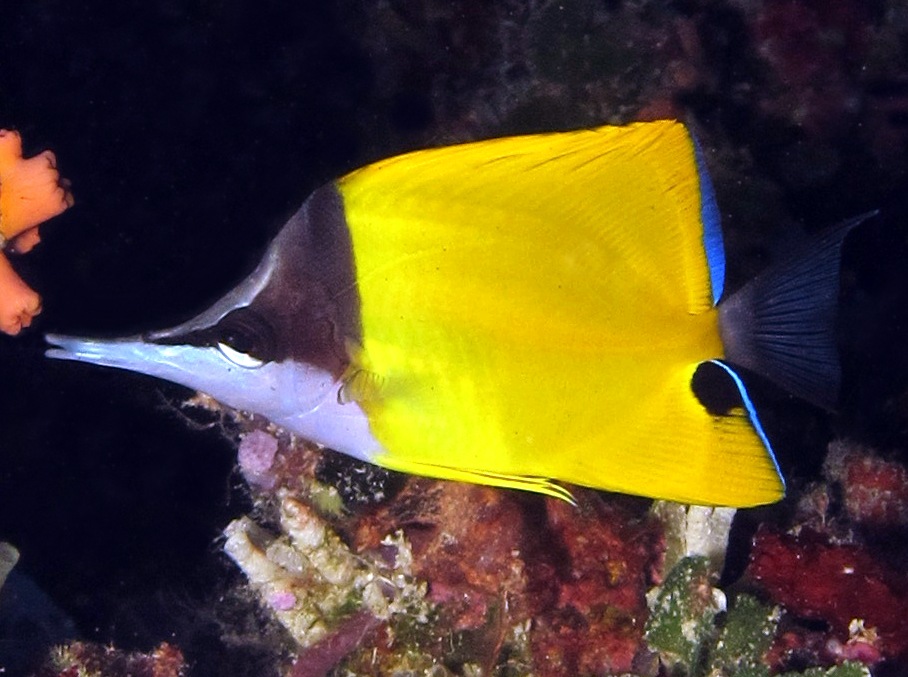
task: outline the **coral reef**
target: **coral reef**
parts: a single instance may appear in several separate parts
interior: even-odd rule
[[[549,569],[538,573],[532,584],[535,594],[529,605],[533,610],[531,636],[537,675],[620,673],[635,671],[639,661],[646,659],[647,653],[642,644],[642,623],[647,614],[645,593],[661,576],[662,551],[659,525],[648,513],[636,514],[633,503],[614,496],[606,500],[591,492],[582,497],[580,512],[564,502],[546,498],[547,525],[551,535],[563,548],[562,561],[550,560]],[[524,564],[531,571],[538,571],[536,559],[545,551],[542,541]],[[541,594],[547,591],[552,597],[550,602]]]
[[[754,47],[769,71],[766,91],[761,101],[761,108],[769,115],[787,118],[816,137],[825,138],[838,135],[853,123],[861,105],[861,71],[867,54],[871,8],[866,3],[781,0],[762,4],[752,12]]]
[[[829,668],[817,666],[804,671],[798,669],[787,673],[777,661],[777,645],[787,637],[781,607],[768,606],[749,594],[739,594],[733,597],[726,613],[726,595],[715,587],[715,578],[709,574],[709,562],[704,556],[682,558],[668,574],[664,584],[650,593],[651,615],[647,623],[646,638],[667,673],[701,677],[768,677],[772,674],[841,677],[870,677],[866,654],[853,651],[840,653]]]
[[[660,522],[649,514],[646,501],[577,490],[578,507],[561,501],[478,486],[406,477],[401,488],[375,506],[365,505],[354,491],[346,508],[317,480],[323,466],[339,463],[337,458],[280,435],[272,437],[259,429],[253,440],[268,462],[240,464],[244,473],[260,481],[263,466],[275,491],[260,493],[264,522],[280,524],[280,534],[270,533],[245,517],[227,527],[225,550],[240,565],[266,609],[288,629],[297,657],[289,675],[326,674],[334,665],[353,674],[389,674],[406,669],[422,674],[434,666],[445,674],[598,674],[632,671],[647,664],[649,653],[643,646],[643,623],[647,614],[646,591],[661,578],[662,550]],[[345,460],[349,473],[374,489],[379,483]]]
[[[577,490],[577,507],[555,499],[422,478],[406,478],[401,489],[374,505],[355,499],[345,507],[317,481],[320,465],[338,463],[337,458],[278,435],[257,440],[268,460],[269,483],[278,488],[276,503],[263,492],[260,507],[279,511],[280,535],[266,533],[246,518],[230,525],[226,549],[245,571],[264,606],[290,630],[297,656],[290,675],[385,674],[404,669],[420,674],[559,675],[658,674],[767,676],[813,666],[814,675],[870,675],[867,666],[904,658],[908,629],[901,611],[907,602],[908,579],[870,547],[863,534],[902,523],[903,466],[843,441],[832,444],[826,466],[827,481],[806,491],[788,534],[763,525],[757,533],[745,578],[728,593],[717,586],[734,510],[680,506]],[[832,491],[843,496],[841,514],[831,514],[834,501],[817,498]],[[768,605],[746,591],[750,587],[769,600]],[[346,460],[353,478],[356,464]]]
[[[851,524],[858,526],[863,530],[908,530],[908,468],[894,460],[888,460],[880,457],[870,449],[842,441],[836,441],[830,445],[828,455],[824,465],[824,473],[831,484],[839,489],[845,515]]]
[[[487,5],[426,1],[409,5],[391,2],[371,4],[350,20],[362,24],[362,42],[367,53],[380,65],[376,77],[381,99],[374,104],[387,109],[386,119],[400,131],[423,142],[448,142],[507,132],[532,131],[679,115],[680,111],[672,95],[701,81],[691,44],[697,41],[695,25],[655,2],[605,3],[588,0],[516,2],[511,0]]]
[[[403,613],[422,622],[426,620],[430,608],[424,603],[425,589],[412,579],[412,555],[406,540],[389,536],[381,541],[391,562],[355,556],[312,508],[285,493],[279,496],[282,537],[274,537],[247,517],[232,522],[225,531],[225,551],[242,569],[261,597],[303,651],[318,646],[322,653],[336,652],[352,643],[351,649],[381,622]],[[324,647],[329,643],[333,645],[331,651]]]
[[[706,644],[712,637],[716,615],[726,609],[725,595],[713,585],[710,576],[708,559],[701,557],[685,557],[673,567],[662,586],[651,593],[650,602],[652,614],[646,626],[646,637],[650,646],[660,654],[662,661],[671,672],[694,673]]]
[[[723,568],[728,541],[736,510],[731,508],[685,505],[662,501],[658,501],[653,504],[652,513],[663,525],[665,542],[665,569],[669,570],[684,557],[699,556],[706,558],[710,573],[718,576]]]
[[[780,616],[778,609],[769,607],[750,595],[743,594],[737,596],[722,625],[708,659],[709,668],[706,674],[713,675],[729,674],[755,677],[759,675],[769,675],[770,671],[765,660],[775,634]]]
[[[74,642],[67,645],[55,648],[44,666],[35,673],[33,677],[184,677],[188,673],[181,650],[169,644],[163,643],[149,653],[125,652],[109,646],[79,642]]]
[[[908,581],[902,572],[895,571],[858,546],[832,544],[812,533],[805,532],[796,537],[762,530],[755,540],[748,576],[797,618],[823,621],[831,627],[831,636],[818,658],[822,661],[832,661],[846,657],[863,660],[873,664],[885,657],[900,657],[908,650],[908,621],[901,611],[908,600]],[[784,652],[790,655],[796,652],[796,647],[789,645]],[[793,634],[786,639],[790,644]]]
[[[238,448],[237,458],[238,466],[246,481],[253,487],[264,490],[272,489],[276,480],[271,471],[278,448],[278,443],[276,438],[262,430],[254,430],[241,436]]]
[[[908,655],[908,621],[902,612],[908,602],[908,577],[905,573],[905,537],[908,527],[904,519],[906,467],[881,457],[867,448],[841,441],[832,444],[824,467],[827,482],[814,485],[804,496],[787,532],[763,525],[755,536],[746,577],[773,601],[785,608],[787,627],[776,640],[769,663],[780,669],[803,664],[826,665],[848,659],[872,665],[885,661],[904,661]],[[828,630],[817,630],[817,620]]]
[[[295,677],[349,674],[514,675],[673,674],[762,676],[813,667],[812,676],[869,675],[867,667],[902,659],[907,631],[899,611],[905,603],[905,576],[873,546],[875,535],[902,528],[903,465],[848,442],[832,443],[825,467],[826,481],[805,489],[787,532],[765,526],[758,530],[745,579],[724,590],[717,586],[734,511],[659,503],[577,489],[577,507],[558,500],[478,486],[374,472],[368,467],[292,438],[262,421],[209,404],[243,428],[237,462],[256,502],[252,515],[235,521],[225,531],[225,550],[244,572],[264,614],[274,617],[286,630],[282,673]],[[342,492],[322,482],[340,476],[349,484]]]
[[[66,183],[61,181],[56,168],[56,158],[52,152],[45,151],[29,159],[23,159],[21,137],[16,131],[0,130],[0,246],[7,251],[22,254],[31,250],[40,240],[38,229],[39,224],[61,213],[74,203]],[[0,251],[0,332],[14,335],[30,325],[34,316],[41,312],[41,298],[16,273],[5,254]]]

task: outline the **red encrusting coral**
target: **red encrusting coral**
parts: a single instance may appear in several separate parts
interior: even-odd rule
[[[761,586],[773,602],[781,604],[789,612],[771,650],[767,663],[782,671],[805,665],[824,665],[850,660],[872,665],[885,660],[904,661],[908,656],[908,619],[901,611],[908,602],[908,578],[903,561],[908,551],[901,543],[908,532],[908,471],[905,466],[858,444],[842,440],[831,443],[823,469],[825,481],[815,483],[803,493],[786,534],[763,527],[756,535],[747,577]]]
[[[777,533],[762,527],[755,538],[746,576],[764,590],[771,600],[798,617],[828,623],[833,636],[823,644],[825,654],[817,657],[828,660],[851,658],[872,662],[884,658],[908,658],[908,616],[903,612],[908,606],[908,575],[887,565],[860,545],[836,544],[813,531],[803,531],[797,536]],[[789,644],[788,651],[776,647],[777,661],[798,648],[806,648],[808,633],[793,632],[778,639]],[[795,641],[800,635],[804,642]]]
[[[832,444],[823,470],[829,480],[836,483],[840,488],[846,513],[853,522],[866,529],[908,529],[908,469],[898,462],[884,459],[861,447],[841,442]]]
[[[538,579],[535,588],[548,588],[553,603],[546,603],[546,595],[538,595],[531,635],[536,668],[539,675],[582,674],[614,674],[636,672],[643,653],[643,626],[648,613],[645,592],[660,581],[663,550],[661,532],[650,519],[635,509],[633,500],[618,496],[605,500],[596,492],[576,490],[580,509],[560,501],[546,498],[548,538],[540,544],[552,543],[561,562],[551,568],[547,575],[539,575],[538,567],[531,567]]]
[[[429,600],[443,604],[446,622],[453,631],[477,630],[484,627],[497,608],[506,604],[514,613],[525,614],[526,574],[521,550],[531,536],[520,501],[510,500],[509,494],[482,486],[411,478],[396,499],[359,522],[354,539],[356,550],[379,549],[386,534],[402,529],[413,546],[415,576],[429,582]]]
[[[647,616],[646,591],[659,581],[663,550],[661,530],[639,502],[621,496],[607,497],[593,491],[574,489],[580,508],[558,500],[478,486],[413,478],[396,499],[359,523],[354,540],[359,550],[378,548],[384,534],[402,528],[413,545],[415,575],[429,583],[429,599],[439,604],[441,620],[434,632],[439,636],[453,633],[470,639],[463,651],[489,671],[501,660],[501,650],[513,628],[527,626],[534,673],[543,677],[567,674],[608,674],[634,671],[643,650],[643,628]]]

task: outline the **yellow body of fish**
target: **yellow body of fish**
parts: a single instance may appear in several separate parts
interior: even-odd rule
[[[521,488],[565,496],[552,480],[685,502],[744,506],[777,501],[785,489],[771,453],[744,407],[723,416],[711,415],[693,394],[690,381],[699,363],[723,356],[702,219],[704,187],[692,138],[682,124],[667,121],[563,133],[513,137],[412,153],[371,165],[338,181],[352,241],[361,306],[362,336],[356,367],[372,375],[375,389],[361,400],[373,432],[385,450],[375,461],[389,468],[430,476]]]

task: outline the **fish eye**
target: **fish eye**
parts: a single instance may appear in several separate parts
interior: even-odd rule
[[[222,318],[218,323],[213,342],[226,357],[240,366],[249,367],[258,366],[274,359],[276,343],[271,325],[255,312],[245,307],[233,310]]]
[[[245,368],[259,368],[265,363],[249,354],[241,352],[222,342],[218,342],[217,346],[223,356],[235,365]]]

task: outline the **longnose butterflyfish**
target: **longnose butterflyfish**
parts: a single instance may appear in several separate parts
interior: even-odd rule
[[[134,337],[106,340],[50,335],[48,356],[121,368],[166,379],[208,394],[229,407],[254,413],[311,442],[390,469],[438,478],[525,489],[570,500],[569,484],[696,504],[747,507],[780,500],[785,482],[738,368],[757,372],[808,401],[827,406],[836,399],[840,375],[832,331],[842,239],[862,216],[826,231],[803,255],[791,256],[724,298],[724,255],[718,209],[700,148],[684,124],[669,120],[564,132],[508,137],[413,152],[371,164],[315,190],[280,231],[251,275],[207,310],[179,326]],[[691,380],[705,362],[734,388],[736,404],[717,414],[698,399]]]

